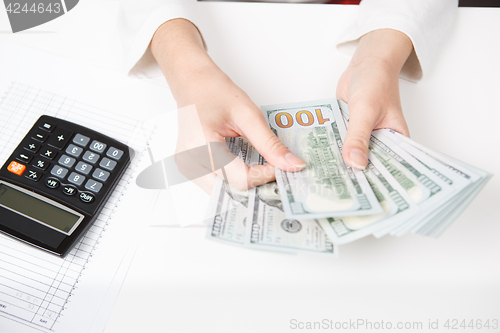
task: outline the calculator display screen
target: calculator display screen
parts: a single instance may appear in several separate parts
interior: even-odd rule
[[[49,200],[30,192],[4,183],[0,183],[0,205],[10,210],[29,218],[34,221],[45,225],[51,228],[66,234],[71,234],[84,216],[70,211],[63,206],[56,203],[49,202]]]

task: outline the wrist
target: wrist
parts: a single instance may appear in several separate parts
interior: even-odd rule
[[[373,64],[380,64],[390,72],[396,75],[398,75],[413,49],[413,44],[407,35],[399,31],[391,29],[378,29],[380,30],[375,30],[361,37],[357,48],[350,65],[355,66],[368,63]]]
[[[166,22],[158,28],[154,35],[150,44],[150,48],[152,53],[162,70],[176,100],[179,93],[202,73],[212,71],[218,68],[206,52],[201,36],[196,26],[189,21],[184,19],[175,19]]]

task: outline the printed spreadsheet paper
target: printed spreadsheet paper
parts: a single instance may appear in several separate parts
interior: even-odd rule
[[[87,267],[99,245],[99,241],[104,235],[120,197],[125,189],[125,185],[130,178],[132,168],[129,168],[95,223],[74,249],[63,259],[43,252],[2,235],[0,241],[0,315],[6,319],[44,331],[53,330],[57,332],[57,323],[63,319],[65,307],[71,308],[70,303],[74,295],[78,296],[78,283],[84,279]],[[130,133],[138,133],[136,119],[114,118],[101,110],[79,102],[17,82],[13,82],[0,102],[0,131],[1,135],[0,140],[0,159],[3,163],[41,114],[46,114],[89,126],[134,147],[144,147],[145,142],[141,142],[142,136],[130,137]],[[92,124],[88,124],[88,118],[93,119]],[[0,327],[5,326],[2,319]],[[116,258],[121,259],[118,252]]]
[[[44,252],[0,234],[0,332],[16,333],[41,332],[71,333],[82,332],[102,332],[127,270],[124,266],[131,263],[130,247],[140,227],[134,220],[134,213],[127,212],[127,218],[121,218],[129,205],[123,193],[136,190],[132,177],[144,152],[151,133],[140,120],[123,114],[113,113],[61,94],[28,83],[15,81],[5,82],[5,77],[0,76],[0,163],[3,164],[41,114],[50,115],[83,125],[117,139],[135,150],[136,156],[94,224],[71,252],[63,259]],[[53,59],[35,51],[31,58],[45,58],[44,62],[57,61],[62,70],[68,70],[60,59]],[[138,193],[143,206],[148,204],[147,193]]]

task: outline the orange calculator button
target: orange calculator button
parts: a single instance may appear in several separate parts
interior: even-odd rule
[[[26,168],[26,166],[22,164],[12,161],[7,168],[7,170],[17,175],[22,175]]]

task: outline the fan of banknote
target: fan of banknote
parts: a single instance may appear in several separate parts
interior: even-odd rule
[[[473,200],[492,176],[487,172],[421,145],[407,137],[391,130],[377,130],[373,132],[370,141],[368,167],[362,171],[351,168],[342,160],[342,146],[347,131],[349,115],[347,104],[340,100],[331,99],[309,102],[266,106],[261,108],[269,126],[286,147],[308,164],[300,172],[286,172],[276,168],[276,181],[245,191],[238,191],[220,178],[216,180],[207,216],[208,229],[207,238],[245,247],[272,251],[318,253],[334,256],[338,255],[338,246],[372,235],[378,238],[387,235],[402,236],[410,232],[420,235],[438,238],[452,224]],[[227,143],[232,153],[243,159],[249,165],[265,164],[264,158],[243,138],[227,138]]]

